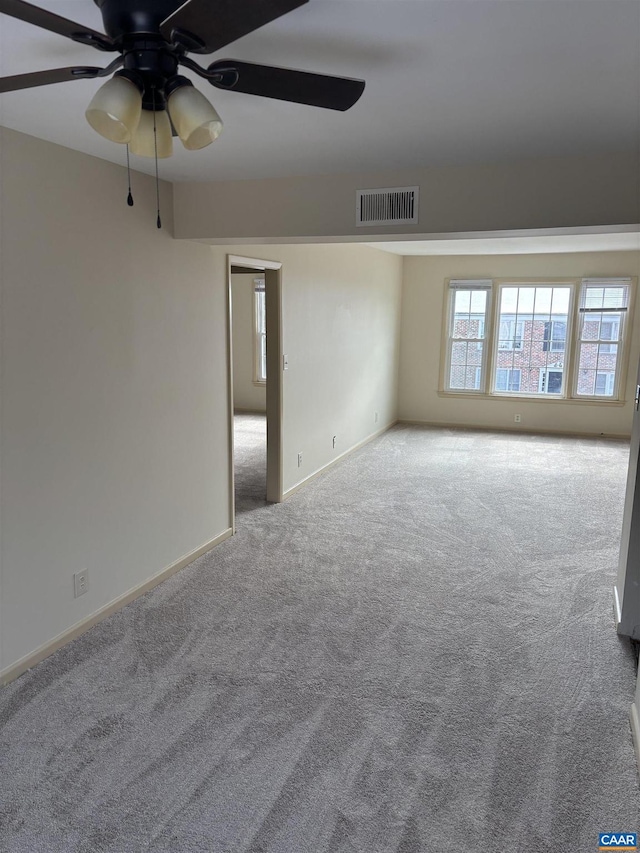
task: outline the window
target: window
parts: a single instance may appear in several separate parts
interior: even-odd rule
[[[543,344],[543,351],[563,351],[565,348],[567,325],[566,321],[554,320],[545,322],[545,326]]]
[[[498,368],[496,371],[496,382],[495,387],[496,391],[520,391],[521,375],[521,370],[517,369],[512,369]]]
[[[483,390],[484,365],[486,360],[486,322],[491,283],[478,281],[458,283],[451,281],[450,286],[450,306],[447,387],[452,390],[477,392]]]
[[[254,326],[255,330],[254,343],[254,382],[261,384],[266,383],[266,321],[265,278],[258,278],[254,280]]]
[[[498,288],[498,315],[500,330],[508,327],[516,330],[512,346],[505,347],[505,339],[498,338],[494,367],[495,377],[494,386],[496,391],[533,395],[561,394],[564,365],[564,355],[571,297],[571,286],[557,284],[528,284],[524,285],[503,285]],[[520,380],[517,386],[501,388],[498,383],[498,376],[502,370],[519,370]]]
[[[618,341],[619,337],[619,318],[614,319],[606,319],[601,322],[599,334],[600,340],[605,341]],[[616,344],[610,344],[602,343],[600,349],[601,352],[610,354],[616,352]]]
[[[539,387],[538,389],[540,393],[555,394],[561,394],[562,392],[563,371],[559,370],[541,369],[539,377]]]
[[[522,349],[523,341],[523,331],[524,325],[522,321],[518,321],[513,318],[505,317],[501,317],[500,324],[499,340],[498,345],[499,349],[507,350]]]
[[[596,374],[595,387],[595,394],[599,396],[612,396],[614,392],[615,378],[615,372],[599,372]]]
[[[629,301],[629,284],[624,282],[611,282],[592,280],[582,282],[579,304],[579,327],[578,360],[576,394],[580,396],[595,396],[612,398],[616,396],[617,377],[619,372],[622,338]]]
[[[573,281],[516,283],[484,280],[451,280],[448,285],[448,343],[443,370],[443,391],[453,393],[514,395],[541,398],[620,400],[623,386],[621,375],[623,350],[628,333],[626,319],[630,301],[631,279],[586,279]]]

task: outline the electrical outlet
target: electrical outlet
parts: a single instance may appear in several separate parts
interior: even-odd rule
[[[299,454],[298,452],[298,466],[299,468],[302,467],[303,457],[303,455],[301,451]]]
[[[332,445],[335,450],[337,440],[337,436],[334,435],[332,441]]]
[[[515,414],[514,417],[514,422],[516,423],[520,423],[521,421],[521,415],[519,414]]]
[[[88,570],[85,569],[73,574],[74,584],[74,599],[86,593],[89,587],[89,581]]]

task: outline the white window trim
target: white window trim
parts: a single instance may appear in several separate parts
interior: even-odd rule
[[[438,394],[444,397],[479,397],[485,399],[521,398],[552,404],[623,406],[627,403],[626,390],[628,376],[631,341],[631,326],[634,315],[638,276],[618,276],[612,275],[595,279],[585,277],[521,278],[517,277],[488,279],[446,279],[443,312],[439,385]],[[501,288],[507,286],[526,286],[570,285],[572,289],[568,314],[563,372],[563,393],[556,394],[496,391],[493,387],[494,365],[497,360],[498,346],[497,335],[493,336],[493,329],[498,327]],[[600,395],[589,396],[577,393],[580,325],[579,299],[582,285],[596,282],[611,286],[615,282],[621,282],[629,286],[628,306],[621,325],[614,394],[611,398]],[[447,385],[450,372],[452,293],[450,286],[454,281],[461,290],[466,285],[489,284],[483,358],[483,380],[480,390],[449,389]]]

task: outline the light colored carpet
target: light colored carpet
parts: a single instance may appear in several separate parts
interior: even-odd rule
[[[2,692],[1,850],[13,853],[139,853],[508,853],[580,853],[597,849],[598,832],[639,829],[640,805],[628,717],[635,681],[631,650],[614,632],[611,603],[629,447],[622,442],[396,427],[279,506],[260,505],[240,515],[237,536],[44,662]]]
[[[266,416],[260,415],[241,414],[234,417],[234,441],[235,505],[238,524],[243,524],[244,520],[238,517],[243,514],[266,506]]]

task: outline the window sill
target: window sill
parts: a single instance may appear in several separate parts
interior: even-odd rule
[[[253,385],[257,387],[266,387],[266,380],[253,380]]]
[[[462,399],[496,400],[516,402],[523,401],[556,405],[561,404],[587,406],[624,407],[628,402],[624,400],[606,400],[594,398],[570,398],[555,396],[545,396],[517,394],[490,394],[479,392],[462,392],[458,393],[438,390],[438,396],[443,398]]]

